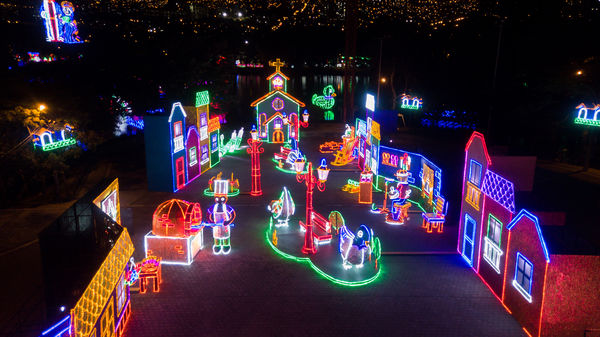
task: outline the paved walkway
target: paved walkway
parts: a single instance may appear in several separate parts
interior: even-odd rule
[[[264,240],[264,230],[268,220],[267,203],[278,196],[282,186],[288,186],[295,200],[297,208],[296,221],[304,215],[304,188],[294,177],[275,170],[270,159],[277,146],[265,144],[266,150],[261,159],[264,195],[258,198],[242,195],[230,199],[229,203],[237,210],[238,218],[232,232],[232,253],[227,256],[214,256],[210,250],[211,232],[205,231],[205,249],[199,253],[191,266],[164,266],[160,293],[132,294],[133,313],[126,330],[126,336],[304,336],[358,335],[363,336],[524,336],[523,331],[476,275],[457,254],[447,254],[455,250],[456,224],[449,223],[443,235],[426,234],[415,224],[399,228],[396,232],[384,227],[383,218],[369,214],[368,208],[352,201],[353,196],[341,191],[342,183],[346,178],[358,179],[358,172],[333,172],[325,192],[315,192],[314,199],[315,208],[325,215],[332,210],[340,210],[352,229],[362,223],[371,224],[382,239],[382,247],[386,250],[385,236],[391,251],[407,251],[413,254],[386,255],[382,258],[383,274],[375,283],[359,288],[348,288],[337,286],[322,278],[305,265],[283,259],[274,253]],[[233,171],[243,191],[249,191],[250,173],[248,154],[241,153],[223,159],[222,163],[176,194],[122,190],[123,223],[128,226],[136,247],[135,258],[139,261],[143,256],[143,237],[151,228],[152,213],[159,203],[174,197],[199,202],[205,210],[213,201],[201,194],[211,176],[222,170],[226,177]],[[314,163],[322,156],[316,150],[318,141],[338,139],[342,130],[304,132],[301,147]],[[446,254],[434,255],[418,254],[433,251]]]

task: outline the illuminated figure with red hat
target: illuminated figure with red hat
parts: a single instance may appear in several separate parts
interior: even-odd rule
[[[392,224],[403,224],[408,218],[408,209],[412,205],[407,200],[412,192],[409,186],[408,179],[410,175],[408,171],[410,168],[410,157],[405,153],[403,157],[400,160],[400,169],[395,174],[396,179],[398,180],[398,184],[395,186],[390,184],[388,194],[391,201],[390,213],[386,217],[386,222]]]
[[[213,240],[214,238],[213,251],[214,254],[228,254],[231,249],[230,240],[231,228],[236,215],[235,211],[231,206],[227,205],[229,184],[229,180],[214,180],[214,189],[215,203],[212,207],[208,208],[209,219],[213,232]]]

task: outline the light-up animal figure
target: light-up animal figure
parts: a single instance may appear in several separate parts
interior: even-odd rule
[[[323,90],[323,96],[319,96],[315,93],[312,97],[312,103],[317,106],[325,110],[329,110],[330,109],[334,106],[335,102],[335,98],[334,97],[336,96],[335,91],[332,85],[327,85]]]
[[[366,225],[362,224],[358,228],[354,234],[345,225],[340,228],[339,249],[343,262],[343,266],[345,269],[349,269],[353,267],[360,268],[364,266],[365,257],[367,257],[371,254],[372,250],[370,245],[374,237],[372,229],[368,228]]]
[[[230,241],[231,227],[234,226],[233,222],[236,216],[236,212],[231,206],[227,205],[229,184],[228,180],[214,180],[215,198],[215,204],[211,207],[208,210],[210,224],[206,225],[212,227],[214,240],[213,249],[213,254],[228,254],[231,249]]]
[[[279,199],[271,201],[267,208],[272,214],[273,218],[279,222],[274,226],[279,227],[284,226],[288,226],[289,217],[295,213],[295,205],[293,200],[289,191],[285,186],[283,189]]]

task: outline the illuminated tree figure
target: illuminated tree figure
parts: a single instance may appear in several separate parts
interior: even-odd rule
[[[303,248],[302,249],[302,253],[307,254],[316,254],[316,249],[313,240],[313,225],[311,221],[313,208],[312,201],[313,190],[316,184],[319,191],[323,192],[325,189],[325,184],[330,170],[327,167],[325,159],[321,159],[321,165],[317,168],[318,178],[313,175],[312,161],[307,163],[308,167],[305,173],[301,173],[304,171],[305,161],[302,159],[298,159],[295,164],[296,173],[296,178],[299,183],[304,182],[307,189],[306,194],[306,229]]]
[[[260,164],[260,153],[263,153],[262,142],[258,138],[258,133],[254,125],[251,133],[251,137],[252,138],[248,139],[249,148],[247,148],[247,153],[249,153],[251,157],[251,168],[252,188],[250,194],[252,196],[258,196],[262,195],[261,181]]]
[[[284,186],[282,192],[278,200],[272,200],[267,209],[272,213],[272,217],[278,221],[275,227],[288,226],[288,221],[290,216],[295,214],[295,205],[289,190]]]

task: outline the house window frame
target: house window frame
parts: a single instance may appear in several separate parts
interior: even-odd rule
[[[189,163],[189,167],[195,166],[198,162],[197,157],[198,155],[197,148],[198,147],[194,146],[188,149],[188,156],[190,159]]]
[[[530,303],[532,302],[531,290],[533,281],[533,272],[534,266],[524,255],[517,251],[517,255],[515,265],[515,271],[514,278],[512,284],[523,297]],[[529,282],[528,289],[525,289],[524,283],[526,276]],[[530,266],[530,274],[527,276],[525,273],[527,264]],[[519,261],[523,261],[523,269],[519,268]],[[522,275],[522,279],[519,283],[519,275]]]
[[[479,202],[481,195],[481,190],[479,190],[475,185],[470,182],[467,182],[467,191],[465,199],[466,202],[472,206],[478,211],[479,211]]]
[[[117,285],[116,293],[117,317],[121,315],[122,311],[125,306],[127,299],[127,289],[126,291],[127,286],[125,280],[125,273],[123,273]]]
[[[483,256],[485,261],[499,274],[501,273],[500,269],[500,265],[501,257],[503,253],[500,246],[501,242],[502,229],[503,223],[497,218],[491,214],[489,214],[488,219],[488,223],[486,236],[484,238],[484,254]],[[493,234],[496,234],[496,228],[499,227],[498,239],[497,242],[494,238],[490,236],[490,231],[492,220],[500,226],[494,226]]]
[[[173,124],[173,142],[174,148],[173,153],[176,153],[184,149],[183,130],[182,121],[178,121],[174,123]]]
[[[200,150],[201,162],[202,165],[207,163],[210,159],[210,152],[208,146],[208,144],[203,144],[205,145],[202,145]],[[204,154],[205,153],[206,153],[206,157],[204,158],[202,158]],[[206,152],[202,151],[206,148]]]
[[[483,167],[479,162],[473,159],[470,160],[469,169],[468,182],[469,182],[478,188],[481,186],[482,175]],[[477,182],[474,181],[473,176],[473,167],[478,167],[479,169],[479,173]],[[476,166],[473,165],[475,164]]]

